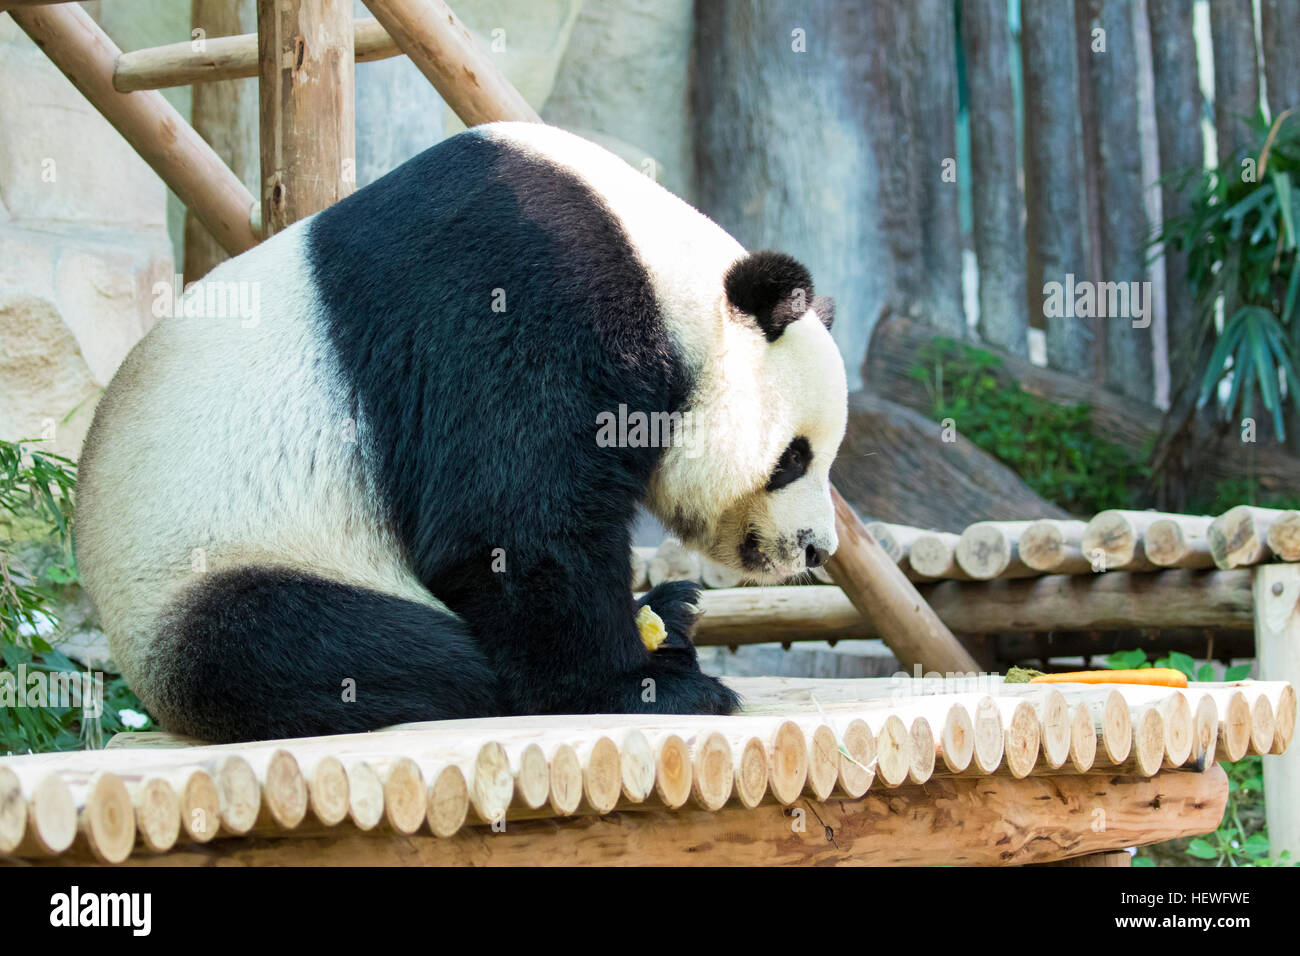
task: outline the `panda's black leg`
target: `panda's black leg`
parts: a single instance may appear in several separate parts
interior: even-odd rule
[[[684,662],[694,662],[697,658],[693,637],[699,613],[699,587],[692,581],[671,581],[659,584],[644,594],[637,603],[636,607],[649,606],[663,621],[667,635],[664,642],[655,653],[663,656],[680,655]]]

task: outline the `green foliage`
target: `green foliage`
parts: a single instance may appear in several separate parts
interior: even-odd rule
[[[1278,439],[1284,438],[1282,381],[1290,397],[1300,410],[1300,383],[1295,366],[1300,325],[1294,318],[1300,291],[1300,269],[1297,264],[1300,212],[1300,120],[1284,113],[1271,126],[1260,116],[1253,125],[1256,139],[1248,153],[1229,157],[1219,167],[1196,176],[1184,175],[1189,195],[1188,215],[1168,220],[1154,240],[1188,253],[1188,279],[1197,303],[1200,331],[1196,341],[1180,343],[1173,365],[1201,362],[1198,404],[1216,402],[1221,382],[1229,380],[1228,395],[1219,408],[1226,421],[1253,416],[1257,397],[1271,417]],[[1204,343],[1215,342],[1207,361],[1203,356]],[[1216,333],[1216,314],[1221,309],[1223,329]]]
[[[66,458],[31,448],[31,444],[0,441],[0,670],[7,674],[11,689],[18,687],[18,675],[84,674],[86,670],[49,645],[44,636],[58,624],[58,609],[78,580],[73,544],[73,504],[76,465]],[[79,706],[0,706],[0,754],[66,750],[88,745],[97,746],[104,736],[124,730],[120,712],[127,708],[143,714],[145,709],[119,676],[105,674],[103,712],[97,719],[87,719]]]
[[[1163,657],[1153,660],[1148,659],[1147,652],[1141,649],[1111,653],[1106,659],[1107,668],[1116,669],[1166,668],[1179,670],[1186,675],[1189,681],[1225,681],[1229,682],[1249,679],[1251,668],[1249,664],[1237,665],[1226,668],[1225,673],[1217,677],[1212,662],[1204,662],[1198,666],[1195,659],[1185,653],[1174,651]]]
[[[959,433],[1018,473],[1036,493],[1072,513],[1089,514],[1110,508],[1127,507],[1144,472],[1124,448],[1096,435],[1092,429],[1090,405],[1059,405],[1024,391],[1017,383],[997,374],[1001,360],[990,352],[940,337],[925,345],[909,374],[924,383],[933,402],[932,417],[941,422],[951,417]]]
[[[1296,497],[1263,491],[1260,482],[1246,479],[1233,479],[1216,482],[1214,494],[1203,499],[1193,499],[1188,501],[1185,511],[1190,514],[1222,514],[1234,506],[1243,504],[1282,510],[1300,510],[1300,497]]]

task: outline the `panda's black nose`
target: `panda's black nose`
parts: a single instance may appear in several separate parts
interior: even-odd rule
[[[806,549],[806,567],[810,569],[822,566],[828,559],[830,555],[826,549],[808,545]]]

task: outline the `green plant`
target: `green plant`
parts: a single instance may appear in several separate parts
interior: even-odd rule
[[[50,645],[45,638],[59,625],[59,609],[78,580],[73,543],[73,503],[76,475],[72,460],[32,447],[33,443],[0,441],[0,701],[0,754],[73,749],[79,746],[97,745],[103,735],[123,731],[122,710],[145,711],[120,676],[103,674],[103,707],[99,716],[87,715],[81,706],[53,696],[37,696],[38,688],[58,685],[49,678],[61,677],[64,682],[87,671]],[[21,695],[24,706],[15,705]]]
[[[1070,512],[1082,514],[1130,505],[1134,490],[1143,473],[1124,448],[1094,434],[1088,404],[1059,405],[1026,392],[1006,375],[999,375],[1000,359],[989,352],[939,336],[924,347],[909,375],[924,383],[933,402],[932,416],[936,421],[952,420],[961,434],[1017,472],[1035,492]]]
[[[1193,363],[1199,385],[1198,406],[1216,401],[1221,382],[1228,381],[1228,394],[1219,408],[1226,421],[1253,415],[1257,395],[1271,417],[1277,438],[1284,439],[1282,380],[1296,408],[1300,410],[1300,382],[1295,367],[1300,325],[1294,318],[1300,291],[1300,268],[1296,268],[1300,215],[1300,121],[1287,110],[1270,125],[1259,115],[1253,125],[1257,140],[1247,154],[1230,156],[1217,168],[1196,176],[1184,175],[1189,191],[1189,213],[1167,221],[1153,241],[1187,252],[1189,282],[1197,304],[1199,331],[1195,341],[1179,343],[1176,364]],[[1223,316],[1222,330],[1216,333],[1216,313]]]

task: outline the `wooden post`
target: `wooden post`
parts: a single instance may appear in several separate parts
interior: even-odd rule
[[[835,510],[839,547],[828,563],[827,570],[855,607],[870,618],[879,630],[882,638],[906,669],[918,664],[928,670],[952,673],[975,673],[980,671],[976,662],[920,595],[896,564],[874,540],[843,497],[832,487],[831,492]]]
[[[442,0],[364,0],[375,17],[401,49],[431,82],[441,96],[467,126],[502,120],[541,122],[540,117],[475,41],[463,24]]]
[[[249,222],[254,198],[231,171],[157,90],[123,94],[113,90],[112,75],[120,50],[83,9],[71,3],[58,6],[34,7],[11,10],[12,18],[194,213],[228,252],[238,255],[260,241]]]
[[[355,156],[353,71],[354,61],[351,4],[338,0],[258,0],[260,123],[263,235],[269,236],[349,195],[355,188]]]
[[[1270,680],[1286,680],[1294,685],[1300,683],[1300,567],[1290,564],[1268,564],[1255,570],[1255,634],[1261,677]],[[1281,755],[1272,755],[1264,758],[1265,804],[1272,852],[1275,856],[1288,849],[1293,860],[1300,855],[1300,750],[1294,748]]]

